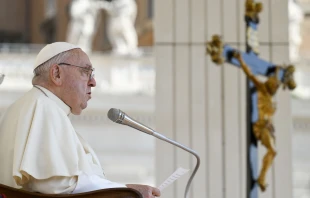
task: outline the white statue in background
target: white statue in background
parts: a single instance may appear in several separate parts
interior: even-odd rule
[[[298,64],[300,57],[299,49],[302,42],[301,27],[301,23],[303,22],[304,18],[304,14],[301,8],[296,1],[297,0],[289,0],[288,2],[289,20],[289,49],[290,61],[294,64]],[[309,77],[302,71],[304,70],[300,69],[297,65],[295,75],[296,82],[298,86],[294,90],[292,93],[294,96],[300,99],[310,99],[310,87],[304,84],[308,80],[305,80]]]
[[[100,2],[100,8],[106,10],[108,14],[107,31],[107,35],[110,42],[112,46],[112,50],[113,54],[118,55],[123,55],[138,56],[142,53],[138,49],[138,38],[137,33],[135,27],[135,22],[137,14],[137,6],[135,0],[104,0]]]
[[[96,32],[98,26],[97,24],[97,20],[100,9],[98,6],[98,0],[72,0],[71,5],[69,8],[69,12],[70,20],[67,33],[67,42],[80,46],[86,53],[92,51],[92,46],[93,38]]]
[[[302,41],[301,28],[301,23],[303,22],[304,18],[304,14],[301,8],[296,1],[297,0],[290,0],[288,1],[289,19],[289,45],[290,61],[294,63],[298,62],[300,58],[299,51],[300,46]]]

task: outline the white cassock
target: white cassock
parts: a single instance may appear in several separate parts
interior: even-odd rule
[[[78,193],[107,188],[122,187],[126,187],[125,185],[112,182],[106,179],[99,161],[93,150],[85,140],[80,135],[76,133],[68,117],[70,113],[70,107],[48,90],[38,86],[33,88],[8,108],[0,123],[0,183],[13,187],[18,188],[22,187],[26,190],[44,193],[56,194],[63,193]]]

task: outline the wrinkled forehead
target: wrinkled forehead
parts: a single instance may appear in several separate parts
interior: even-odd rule
[[[77,64],[81,66],[84,66],[88,68],[92,68],[92,64],[88,56],[85,52],[80,49],[75,49],[73,50],[72,51],[72,55],[69,57],[68,58],[71,64]]]

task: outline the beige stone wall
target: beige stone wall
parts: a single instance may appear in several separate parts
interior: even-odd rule
[[[17,32],[24,31],[26,27],[26,20],[25,16],[26,14],[26,10],[24,9],[26,5],[26,1],[13,0],[7,1],[8,0],[3,0],[1,1],[0,2],[0,30],[4,30]]]
[[[233,66],[226,64],[221,67],[214,65],[205,54],[205,44],[213,34],[221,34],[226,42],[231,43],[234,47],[244,50],[245,46],[244,0],[231,0],[227,1],[211,0],[155,0],[155,22],[154,20],[156,59],[156,129],[165,135],[196,150],[201,155],[201,166],[195,178],[191,188],[190,197],[221,198],[246,198],[246,178],[247,172],[246,151],[245,78],[243,73]],[[277,109],[275,119],[277,156],[273,165],[267,176],[268,190],[264,193],[259,192],[259,198],[292,198],[292,173],[291,132],[290,93],[279,91],[276,97]],[[288,63],[288,15],[287,0],[262,0],[264,7],[259,28],[261,57],[278,64]],[[196,159],[185,152],[162,141],[157,141],[156,156],[156,179],[159,184],[179,166],[193,170]],[[190,173],[163,193],[162,198],[178,198],[183,196],[186,184]],[[259,145],[259,152],[258,167],[266,150]]]
[[[302,34],[302,43],[300,47],[300,51],[302,57],[303,55],[306,59],[308,55],[308,59],[309,58],[310,52],[310,16],[308,15],[309,16],[305,16],[304,20],[301,26]]]

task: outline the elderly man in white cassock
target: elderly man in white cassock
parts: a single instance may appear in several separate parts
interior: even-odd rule
[[[33,88],[10,106],[2,118],[0,124],[0,183],[17,188],[22,188],[29,191],[50,194],[63,194],[78,193],[108,188],[121,187],[126,187],[136,189],[146,198],[160,196],[160,191],[156,188],[145,185],[129,184],[125,185],[109,181],[104,175],[103,170],[96,155],[90,146],[74,129],[68,117],[70,113],[78,115],[87,107],[88,100],[91,99],[91,88],[96,86],[96,82],[94,78],[94,69],[86,53],[76,46],[65,42],[57,42],[48,45],[41,50],[37,56],[34,67]]]

